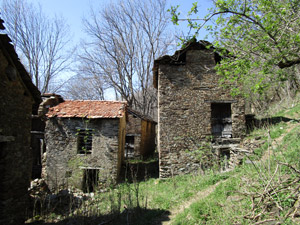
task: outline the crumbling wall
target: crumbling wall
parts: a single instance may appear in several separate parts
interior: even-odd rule
[[[126,135],[131,136],[133,137],[134,141],[134,155],[135,157],[140,156],[141,144],[141,122],[142,122],[141,118],[138,117],[133,114],[128,113],[127,116],[126,131]]]
[[[115,182],[118,178],[119,169],[118,168],[119,138],[119,127],[120,119],[95,119],[87,120],[83,118],[58,118],[54,117],[49,119],[46,123],[45,138],[47,148],[46,165],[46,180],[50,189],[63,188],[70,186],[74,186],[78,188],[82,188],[83,178],[83,173],[85,169],[95,169],[99,170],[99,183],[106,184],[110,182]],[[92,138],[92,154],[78,154],[77,149],[77,136],[78,128],[85,128],[91,129],[93,133]],[[125,135],[124,130],[121,135]]]
[[[230,94],[230,90],[222,88],[219,84],[219,78],[214,69],[216,64],[214,51],[210,49],[203,49],[201,50],[187,50],[185,57],[184,62],[173,63],[160,61],[157,69],[158,89],[158,144],[160,164],[160,177],[162,178],[183,173],[188,173],[199,170],[199,160],[195,155],[197,151],[202,149],[203,143],[212,135],[211,120],[211,103],[227,103],[231,104],[232,121],[232,137],[241,137],[245,134],[244,99],[237,97],[233,98]]]

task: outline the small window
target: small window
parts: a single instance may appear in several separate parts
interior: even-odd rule
[[[77,132],[77,140],[78,150],[78,154],[91,154],[92,152],[92,141],[93,133],[91,129],[78,129]]]

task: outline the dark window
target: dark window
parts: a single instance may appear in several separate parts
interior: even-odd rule
[[[132,135],[133,136],[126,135],[125,142],[125,158],[132,158],[134,155],[134,138],[136,138]]]
[[[79,129],[78,128],[77,133],[78,154],[91,154],[92,152],[92,141],[93,133],[91,129]]]

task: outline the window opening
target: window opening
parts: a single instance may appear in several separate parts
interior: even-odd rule
[[[92,139],[93,133],[91,129],[78,129],[77,136],[78,136],[77,140],[78,146],[78,154],[91,154],[92,152]]]
[[[125,139],[125,158],[132,158],[134,155],[134,138],[136,138],[132,135],[129,136],[128,134]]]

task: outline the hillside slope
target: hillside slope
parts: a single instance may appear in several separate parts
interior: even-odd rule
[[[245,163],[240,167],[231,172],[229,178],[215,189],[210,195],[195,202],[174,218],[170,224],[300,224],[300,194],[299,196],[300,188],[300,129],[299,122],[300,104],[278,113],[274,116],[276,123],[267,125],[262,128],[254,130],[247,139],[257,139],[264,140],[264,144],[258,149],[254,149],[254,155],[245,158]]]
[[[49,225],[54,224],[62,225],[67,224],[79,225],[88,224],[92,225],[107,224],[132,224],[136,225],[155,224],[255,224],[300,224],[300,128],[299,124],[300,112],[300,104],[277,113],[269,121],[270,125],[266,124],[250,133],[245,140],[245,146],[254,153],[245,157],[243,164],[231,171],[219,173],[218,167],[208,170],[204,173],[177,176],[167,179],[146,179],[142,182],[137,182],[133,173],[132,176],[133,183],[126,182],[115,186],[113,185],[104,192],[100,191],[88,194],[79,194],[71,190],[65,190],[55,195],[46,194],[35,196],[33,210],[30,211],[28,223]],[[261,144],[258,148],[256,143]]]

